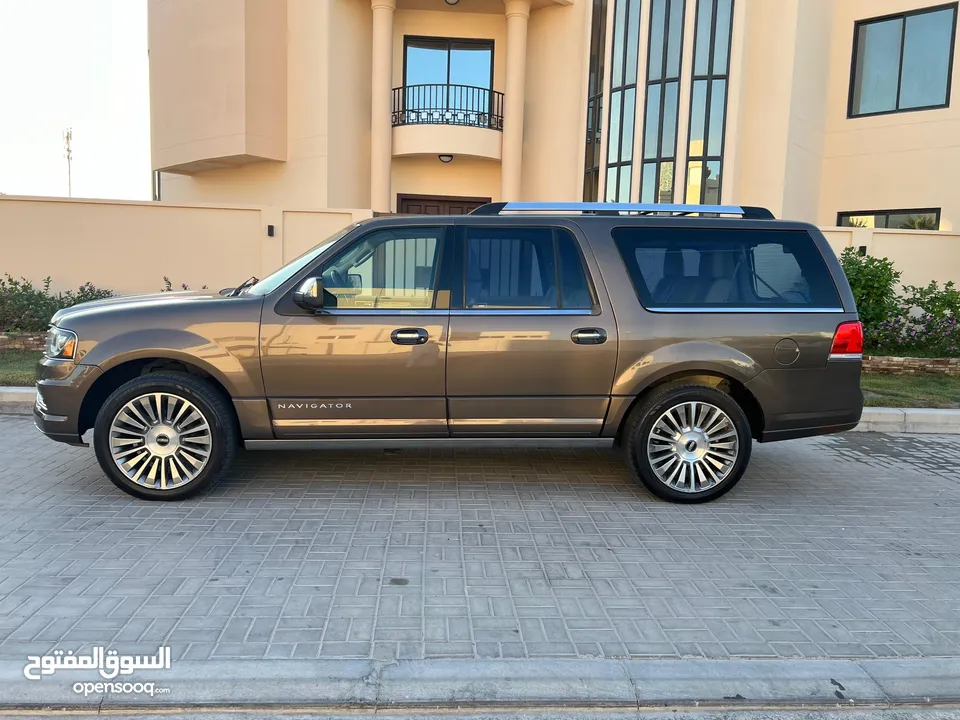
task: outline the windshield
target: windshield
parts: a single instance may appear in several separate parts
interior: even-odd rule
[[[265,295],[274,291],[292,276],[298,273],[309,264],[328,247],[358,226],[354,223],[341,230],[307,251],[303,254],[266,277],[243,291],[242,295]]]

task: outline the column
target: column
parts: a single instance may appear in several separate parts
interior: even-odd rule
[[[371,0],[373,15],[372,29],[371,122],[371,170],[370,181],[372,210],[379,212],[389,212],[391,208],[392,114],[393,40],[393,24],[396,0]]]
[[[520,199],[523,131],[523,117],[525,93],[527,26],[530,9],[530,0],[505,0],[505,9],[507,28],[506,53],[506,82],[504,98],[504,125],[502,142],[501,185],[501,201],[515,201]]]

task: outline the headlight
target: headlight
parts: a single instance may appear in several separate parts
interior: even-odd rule
[[[73,359],[77,350],[78,336],[72,331],[60,328],[54,326],[49,329],[46,340],[44,354],[47,358],[56,359]]]

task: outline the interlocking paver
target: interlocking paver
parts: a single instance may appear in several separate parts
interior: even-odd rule
[[[718,502],[690,507],[662,503],[632,484],[614,452],[545,450],[241,453],[231,479],[188,501],[172,504],[138,502],[115,489],[100,473],[91,450],[54,445],[36,433],[29,419],[2,416],[0,431],[0,659],[17,659],[56,647],[77,649],[99,644],[141,653],[158,644],[170,644],[175,658],[324,658],[705,657],[906,657],[960,655],[960,438],[853,434],[756,447],[748,477]]]

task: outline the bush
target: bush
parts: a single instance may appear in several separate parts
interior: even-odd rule
[[[7,273],[0,281],[0,331],[9,332],[42,332],[46,330],[54,313],[61,309],[85,302],[114,296],[111,291],[98,288],[89,283],[85,283],[76,290],[57,293],[50,293],[50,277],[45,278],[40,286],[36,287],[26,278],[15,279]]]
[[[841,264],[850,284],[861,320],[867,326],[877,327],[884,321],[901,312],[902,308],[896,289],[901,273],[894,268],[892,261],[886,258],[878,258],[870,256],[862,256],[853,248],[846,248],[840,256]]]
[[[163,286],[160,291],[163,292],[173,292],[173,284],[168,276],[163,276]],[[188,291],[190,290],[189,286],[185,283],[181,283],[181,289],[184,291]],[[201,288],[201,290],[206,290],[208,286],[205,283]]]

